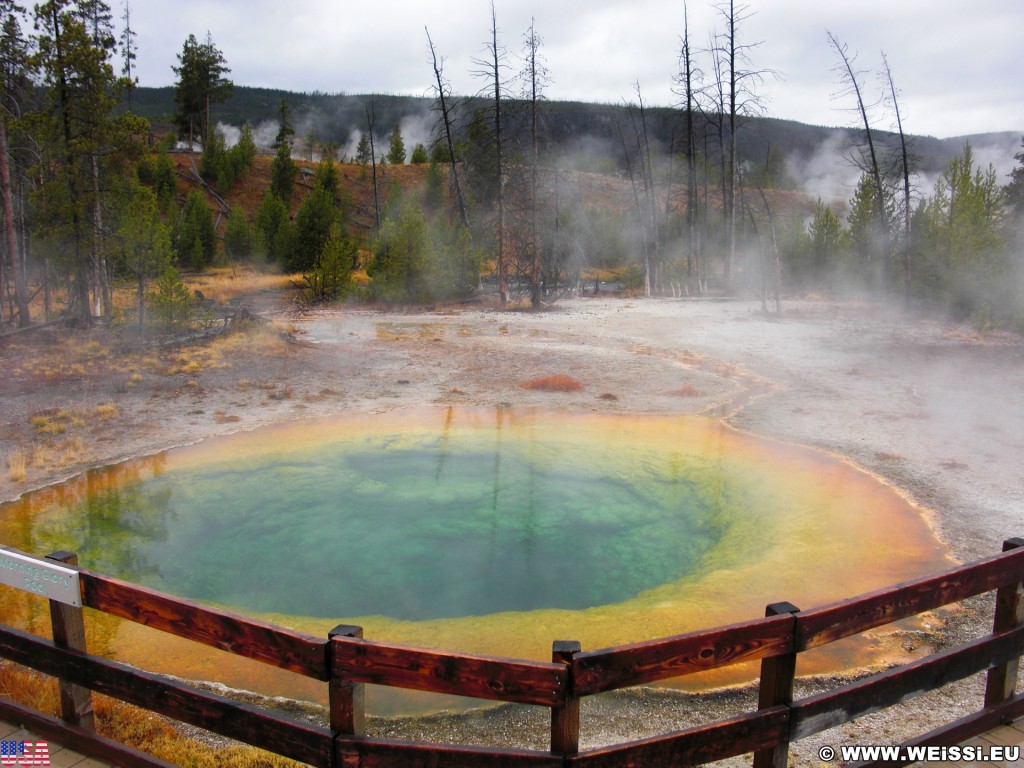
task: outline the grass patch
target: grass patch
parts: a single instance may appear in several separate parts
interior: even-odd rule
[[[519,384],[518,386],[523,389],[558,392],[565,392],[578,391],[583,389],[582,383],[576,379],[566,375],[557,374],[536,378]]]
[[[236,299],[265,291],[277,291],[289,288],[293,280],[301,283],[301,275],[292,275],[257,271],[249,268],[242,268],[237,266],[212,268],[200,274],[187,277],[183,280],[192,293],[198,288],[208,300],[224,304]]]
[[[24,482],[27,478],[28,457],[24,451],[20,450],[15,450],[7,454],[8,477],[13,482],[19,483]]]
[[[186,736],[175,728],[172,721],[147,710],[127,704],[105,696],[93,694],[96,729],[99,734],[173,764],[190,766],[194,768],[299,768],[300,764],[283,757],[244,745],[212,748]],[[58,717],[59,710],[57,684],[55,679],[5,661],[0,663],[0,696],[48,715]]]
[[[117,405],[112,402],[108,402],[95,407],[94,412],[96,416],[105,421],[115,418],[119,415],[119,410]]]
[[[65,433],[69,427],[85,425],[85,421],[82,417],[67,410],[54,408],[38,412],[30,417],[30,422],[37,432],[43,435],[59,435]]]

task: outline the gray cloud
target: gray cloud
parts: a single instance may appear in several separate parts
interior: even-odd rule
[[[960,0],[864,1],[857,3],[824,3],[819,0],[752,1],[741,34],[747,42],[764,42],[751,52],[754,67],[776,69],[781,79],[768,78],[763,88],[770,116],[823,125],[855,124],[831,97],[836,91],[835,58],[825,39],[826,26],[858,53],[861,67],[877,71],[884,49],[903,97],[901,105],[907,131],[944,137],[991,131],[1024,131],[1024,56],[1017,37],[1024,24],[1024,5],[1016,0],[977,0],[969,6]],[[428,26],[439,53],[446,58],[446,73],[458,93],[476,93],[484,83],[472,77],[473,59],[484,56],[490,28],[490,6],[483,0],[453,0],[442,7],[403,0],[341,5],[327,0],[301,0],[297,3],[180,0],[173,5],[133,3],[132,16],[138,35],[141,84],[155,86],[173,83],[172,67],[188,33],[203,38],[208,30],[226,57],[236,84],[309,91],[428,95],[432,79],[424,26]],[[639,80],[646,100],[655,105],[672,105],[671,76],[676,69],[683,10],[678,0],[640,0],[628,4],[606,0],[574,0],[544,4],[496,0],[499,33],[514,70],[525,30],[534,16],[552,78],[547,97],[617,103],[632,98],[634,83]],[[688,3],[692,45],[702,47],[721,20],[709,1]],[[889,128],[890,117],[879,111],[879,128]]]

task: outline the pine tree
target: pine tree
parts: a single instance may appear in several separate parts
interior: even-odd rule
[[[179,106],[175,119],[181,135],[187,137],[191,151],[195,139],[204,145],[211,132],[210,123],[210,110],[212,105],[226,101],[232,95],[234,84],[225,76],[230,72],[223,54],[216,46],[208,32],[205,43],[199,43],[193,35],[189,35],[178,58],[179,66],[171,66],[178,78],[175,87],[174,100]]]
[[[370,163],[371,159],[371,148],[369,134],[364,132],[360,136],[356,149],[355,162],[364,165]]]
[[[131,25],[131,17],[129,1],[124,0],[122,19],[125,25],[119,40],[121,54],[123,61],[122,71],[127,94],[127,110],[132,111],[132,94],[138,86],[138,77],[134,75],[134,64],[137,59],[137,49],[136,40],[137,34]]]
[[[430,162],[430,158],[426,148],[422,143],[417,143],[412,153],[410,160],[410,164],[426,164]]]
[[[216,237],[212,217],[204,194],[198,190],[194,190],[187,199],[173,235],[173,245],[178,265],[199,271],[213,261],[216,244]]]
[[[162,275],[170,265],[171,253],[171,240],[170,233],[160,216],[157,195],[134,181],[125,191],[125,200],[118,212],[114,237],[117,259],[123,268],[135,278],[137,287],[138,325],[141,333],[145,323],[145,286],[148,279]]]
[[[80,3],[77,9],[64,0],[52,0],[35,8],[36,27],[40,30],[36,60],[42,73],[47,103],[36,116],[37,136],[42,151],[38,173],[45,179],[36,194],[37,226],[45,238],[63,243],[64,266],[73,276],[72,303],[81,320],[105,314],[109,305],[110,283],[104,243],[108,229],[102,221],[113,177],[135,171],[128,161],[138,148],[137,137],[148,132],[145,122],[129,113],[115,117],[112,92],[115,79],[109,57],[115,42],[107,28],[109,11],[103,3]]]
[[[332,226],[338,219],[338,214],[332,197],[329,191],[323,187],[319,187],[306,197],[295,216],[294,248],[285,261],[286,268],[294,272],[303,272],[312,268],[322,252]]]
[[[15,215],[17,208],[24,210],[24,200],[15,201],[15,189],[11,182],[13,159],[11,151],[12,129],[30,88],[28,44],[22,34],[19,19],[20,8],[11,0],[0,0],[0,60],[3,66],[0,78],[0,195],[3,207],[3,226],[14,291],[13,301],[17,309],[19,327],[27,327],[31,323],[29,299],[22,268],[18,234],[22,225]],[[4,260],[0,256],[0,290],[5,289]],[[2,296],[0,296],[0,315],[2,315]]]
[[[257,151],[252,130],[248,122],[245,122],[242,127],[240,137],[236,145],[232,148],[232,152],[238,178],[244,177],[252,169]]]
[[[390,137],[389,151],[387,157],[388,163],[392,165],[401,165],[405,163],[406,155],[406,151],[403,139],[400,131],[400,127],[396,122]]]
[[[287,208],[282,200],[268,188],[265,194],[256,215],[255,226],[265,248],[268,259],[277,261],[281,261],[286,254],[281,254],[276,251],[277,237],[278,231],[283,227],[289,225]]]
[[[177,197],[177,181],[174,166],[166,147],[161,147],[157,155],[154,170],[154,192],[157,197],[161,209],[166,212],[170,211],[174,205]]]
[[[236,205],[232,210],[229,216],[224,235],[224,248],[226,256],[230,259],[237,260],[248,259],[253,256],[253,237],[252,230],[241,208]]]
[[[278,148],[271,170],[271,191],[284,202],[287,206],[290,202],[298,169],[291,157],[291,144],[285,140]]]
[[[1017,167],[1012,170],[1010,174],[1010,181],[1005,188],[1005,197],[1007,204],[1019,219],[1024,219],[1024,137],[1022,137],[1022,151],[1016,154],[1015,158],[1018,162]]]
[[[279,106],[279,114],[280,118],[279,125],[279,129],[272,146],[275,150],[280,148],[283,143],[290,143],[292,138],[295,134],[294,128],[291,124],[291,110],[289,104],[285,99],[281,99]]]
[[[316,265],[310,273],[305,276],[305,282],[313,299],[319,301],[341,299],[349,293],[352,283],[351,274],[356,254],[356,246],[340,222],[336,220],[332,223],[325,243]]]

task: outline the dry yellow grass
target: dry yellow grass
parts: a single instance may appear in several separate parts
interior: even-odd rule
[[[16,450],[8,453],[6,458],[8,469],[8,476],[11,481],[17,483],[24,482],[27,478],[27,471],[28,457],[24,451],[20,450]]]
[[[294,282],[302,282],[302,276],[256,271],[252,269],[235,266],[229,266],[210,270],[201,274],[186,277],[184,281],[193,293],[198,288],[207,299],[220,303],[228,303],[233,299],[264,291],[286,289]]]
[[[243,352],[256,353],[264,355],[275,355],[285,352],[288,348],[288,344],[285,334],[286,329],[274,323],[256,323],[247,325],[238,331],[220,336],[212,341],[208,347],[210,354],[219,360],[235,352]]]
[[[97,733],[168,762],[193,768],[297,768],[300,764],[274,754],[243,745],[219,748],[212,748],[184,735],[175,728],[172,721],[148,711],[107,697],[93,694]],[[6,661],[0,663],[0,696],[48,715],[57,717],[59,704],[56,680]]]
[[[115,418],[119,415],[119,410],[117,405],[112,402],[108,402],[95,407],[94,412],[96,416],[105,421]]]

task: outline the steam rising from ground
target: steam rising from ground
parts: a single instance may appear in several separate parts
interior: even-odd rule
[[[787,173],[799,189],[815,199],[819,198],[827,204],[848,200],[860,175],[860,170],[851,163],[849,158],[851,138],[846,131],[837,130],[807,154],[793,154],[788,157],[786,163]]]

